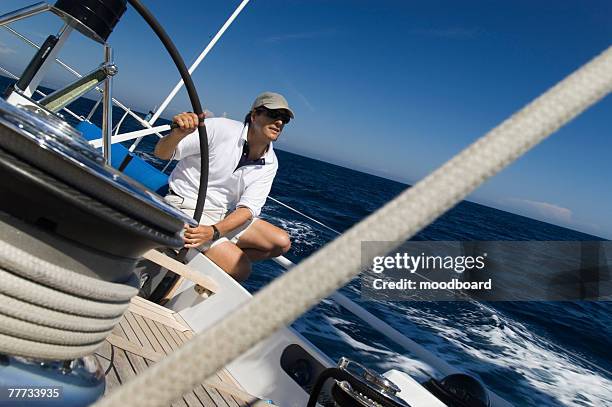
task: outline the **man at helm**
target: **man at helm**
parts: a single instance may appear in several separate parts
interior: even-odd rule
[[[239,282],[247,279],[251,271],[251,262],[278,256],[287,252],[291,244],[288,234],[283,230],[263,220],[258,217],[270,191],[278,166],[272,143],[278,139],[284,127],[294,116],[285,98],[278,93],[264,92],[256,98],[243,123],[225,118],[208,118],[204,120],[207,132],[209,148],[209,174],[208,189],[200,225],[194,228],[185,227],[185,247],[198,249]],[[195,113],[180,113],[172,119],[178,126],[158,142],[154,152],[157,157],[167,160],[174,159],[179,160],[169,179],[170,192],[165,199],[193,217],[199,188],[200,166],[199,136],[197,130],[199,119]]]

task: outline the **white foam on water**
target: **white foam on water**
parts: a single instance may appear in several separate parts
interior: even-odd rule
[[[612,381],[582,364],[579,359],[553,345],[546,339],[531,332],[523,325],[491,310],[466,309],[457,314],[447,315],[405,306],[397,303],[387,303],[380,312],[389,323],[454,367],[471,374],[498,377],[502,380],[511,372],[515,378],[508,378],[512,383],[511,390],[491,388],[495,392],[519,405],[550,406],[598,406],[612,405]],[[355,338],[356,324],[343,318],[340,310],[328,307],[325,314],[318,310],[308,316],[304,323],[298,323],[297,329],[327,340],[341,343],[354,351],[376,361],[375,369],[381,372],[394,368],[411,374],[418,380],[425,380],[429,376],[440,377],[429,366],[407,355],[399,354],[374,341],[365,343]],[[524,381],[517,381],[516,377],[522,377]],[[329,311],[337,315],[328,316]]]
[[[320,234],[316,229],[306,222],[295,220],[286,220],[282,218],[273,217],[268,214],[266,217],[274,224],[283,229],[289,234],[293,246],[306,247],[317,247],[321,246],[321,241]]]
[[[508,367],[519,374],[528,381],[530,385],[542,392],[552,396],[564,405],[573,406],[583,406],[588,405],[599,406],[612,404],[612,381],[589,369],[578,364],[578,360],[570,354],[564,354],[549,344],[547,340],[529,332],[521,323],[511,323],[501,327],[495,326],[480,330],[479,334],[488,336],[491,344],[496,347],[501,349],[501,355],[497,350],[493,351],[464,346],[465,351],[483,361],[503,367]],[[468,331],[474,331],[477,327],[467,326]]]
[[[324,320],[329,328],[328,333],[332,335],[328,339],[336,340],[340,339],[345,344],[357,351],[362,352],[375,357],[378,361],[376,364],[376,370],[380,373],[393,369],[397,369],[405,372],[411,375],[418,380],[426,380],[435,375],[435,371],[428,365],[416,359],[397,353],[386,348],[384,345],[376,343],[371,345],[366,344],[356,339],[344,330],[338,327],[346,328],[353,324],[347,321],[337,317],[325,317]]]
[[[528,385],[517,384],[513,390],[512,399],[519,393],[523,399],[528,400],[535,405],[552,405],[550,399],[537,393],[544,393],[565,406],[593,406],[612,405],[612,381],[595,372],[588,367],[580,364],[580,360],[570,354],[561,351],[547,340],[529,331],[523,324],[508,319],[495,313],[491,315],[467,315],[459,320],[452,320],[442,315],[433,316],[420,310],[406,308],[408,320],[433,330],[436,337],[441,338],[453,346],[440,345],[438,341],[433,341],[431,345],[426,347],[438,356],[450,362],[449,356],[453,355],[451,364],[460,369],[476,373],[494,372],[498,368],[508,369],[525,379]],[[482,324],[482,320],[488,318],[490,323]],[[467,358],[461,354],[473,356]]]

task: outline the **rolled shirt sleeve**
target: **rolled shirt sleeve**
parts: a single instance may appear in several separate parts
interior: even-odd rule
[[[241,196],[235,207],[244,207],[250,210],[253,217],[259,216],[270,192],[277,169],[277,165],[274,166],[254,182],[247,186]]]
[[[197,155],[200,154],[199,137],[199,131],[196,129],[180,141],[176,147],[172,159],[177,160],[193,155]],[[206,128],[209,150],[213,148],[215,129],[215,121],[213,120],[205,119],[204,121]]]

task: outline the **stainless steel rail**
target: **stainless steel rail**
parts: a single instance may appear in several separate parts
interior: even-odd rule
[[[125,112],[128,112],[129,115],[136,120],[139,124],[145,128],[153,128],[150,124],[132,111],[120,101],[115,98],[111,98],[113,104],[120,108]],[[6,30],[21,40],[28,45],[34,48],[39,49],[40,47],[35,43],[29,39],[24,35],[18,32],[14,29],[6,25],[2,25]],[[79,78],[83,76],[70,66],[58,58],[55,58],[55,61],[66,70],[73,75]],[[99,87],[96,87],[95,90],[102,94],[103,93],[103,89]],[[158,137],[162,138],[162,135],[158,133],[155,133]],[[84,118],[80,118],[81,121],[85,120]]]
[[[112,122],[112,75],[108,75],[104,81],[103,102],[102,136],[103,138],[103,154],[106,162],[110,167],[111,163],[111,152]],[[104,44],[104,62],[107,66],[111,66],[113,62],[112,48],[108,44]]]
[[[360,319],[374,329],[406,350],[412,353],[420,359],[436,369],[445,375],[459,372],[459,371],[414,341],[408,338],[403,334],[344,295],[336,292],[330,296],[333,301]],[[288,271],[290,269],[296,265],[283,256],[271,259]]]
[[[1,66],[0,67],[0,71],[13,79],[18,80],[19,80],[19,77]],[[65,111],[76,119],[80,121],[84,120],[83,119],[83,118],[70,110],[66,107],[62,108],[64,109],[61,109]],[[38,90],[34,92],[44,97],[48,96],[46,94]]]
[[[7,14],[4,14],[0,20],[0,24],[7,24],[45,12],[50,10],[51,6],[45,2],[40,2],[35,4],[19,9]]]

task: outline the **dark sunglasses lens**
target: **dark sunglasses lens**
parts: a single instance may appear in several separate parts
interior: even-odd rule
[[[289,115],[282,111],[276,110],[267,110],[267,116],[274,120],[279,120],[279,119],[284,122],[282,123],[288,124],[291,119]]]

